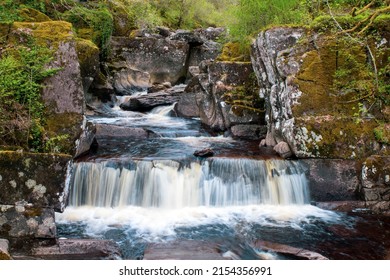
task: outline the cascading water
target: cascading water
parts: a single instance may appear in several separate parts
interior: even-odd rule
[[[268,160],[236,159],[216,158],[199,162],[193,162],[187,165],[182,165],[176,161],[169,160],[135,161],[127,163],[123,166],[114,162],[104,162],[100,163],[84,162],[76,164],[73,181],[73,191],[70,198],[70,206],[77,206],[120,207],[127,206],[156,207],[170,209],[175,209],[187,207],[208,206],[226,207],[231,206],[269,204],[277,205],[302,204],[309,203],[306,179],[304,174],[298,163],[280,160]]]
[[[99,124],[141,128],[151,132],[152,137],[142,140],[130,137],[105,137],[98,139],[99,147],[98,152],[74,163],[68,205],[63,213],[57,214],[56,219],[61,237],[96,237],[116,240],[124,252],[125,258],[138,258],[143,255],[141,248],[150,242],[161,242],[174,239],[219,240],[218,243],[224,244],[233,239],[246,244],[262,235],[265,239],[281,235],[279,230],[276,234],[273,230],[282,228],[285,233],[284,242],[292,236],[291,231],[302,231],[313,223],[332,223],[338,220],[340,216],[333,212],[322,210],[309,204],[309,195],[305,172],[298,161],[290,161],[258,154],[258,148],[250,150],[250,143],[220,136],[211,136],[201,129],[199,121],[176,118],[168,116],[173,106],[156,109],[147,114],[119,111],[116,105],[109,113],[109,117],[94,116],[89,119]],[[206,159],[193,156],[195,149],[213,148],[217,155]],[[292,238],[290,244],[297,240]]]

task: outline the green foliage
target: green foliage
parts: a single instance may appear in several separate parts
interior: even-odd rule
[[[209,26],[223,25],[224,19],[224,11],[231,5],[236,3],[236,0],[200,0],[196,1],[190,0],[150,0],[151,4],[159,14],[162,20],[164,25],[174,28],[181,28],[190,29]]]
[[[249,48],[243,49],[243,45],[242,47],[238,42],[228,42],[223,46],[221,54],[217,57],[217,60],[222,61],[229,61],[233,62],[238,61],[250,61],[250,50]]]
[[[231,36],[241,42],[248,40],[248,36],[252,36],[258,33],[260,30],[265,28],[270,25],[301,23],[305,18],[305,14],[301,7],[299,0],[239,0],[238,4],[231,7],[229,14],[230,22],[228,22],[228,26]]]
[[[261,113],[265,112],[264,107],[264,100],[261,99],[258,93],[258,89],[259,89],[256,76],[252,73],[247,82],[242,86],[235,86],[232,90],[227,92],[223,95],[221,99],[227,104],[231,105],[234,113],[239,116],[242,115],[243,111],[246,110],[255,111],[253,112]]]
[[[379,126],[374,129],[374,133],[375,137],[378,142],[386,144],[390,144],[390,129],[389,131],[390,126],[383,123],[382,122]]]
[[[41,98],[42,80],[56,73],[59,69],[49,69],[45,66],[52,60],[52,51],[45,47],[38,46],[30,39],[26,46],[20,46],[13,50],[9,50],[0,60],[0,132],[1,144],[17,145],[32,150],[40,150],[43,144],[44,106]]]
[[[100,47],[101,51],[101,55],[104,59],[109,53],[109,43],[113,30],[113,17],[110,11],[104,6],[100,6],[95,9],[91,9],[89,8],[78,5],[63,14],[64,18],[68,21],[72,23],[76,29],[90,28],[92,31],[92,39],[94,43]]]
[[[375,90],[375,78],[374,73],[367,62],[365,54],[364,46],[348,37],[340,37],[338,40],[338,44],[335,49],[336,55],[336,70],[334,74],[334,79],[333,83],[335,92],[341,96],[351,95],[351,99],[360,100],[372,96]]]
[[[108,4],[110,10],[114,16],[114,20],[118,20],[123,21],[117,25],[125,24],[131,29],[138,29],[143,28],[150,29],[154,29],[155,27],[163,24],[162,19],[159,14],[155,7],[152,5],[151,1],[135,0],[110,0]]]
[[[247,52],[252,42],[252,38],[256,36],[262,29],[265,29],[271,26],[289,24],[299,24],[307,21],[308,16],[307,11],[301,0],[237,0],[235,5],[231,5],[225,12],[225,23],[228,29],[232,41],[239,42],[243,56]]]
[[[387,57],[387,62],[384,66],[384,67],[380,68],[378,75],[378,88],[377,97],[382,101],[385,106],[390,106],[390,57]]]
[[[54,153],[59,153],[63,150],[66,145],[67,140],[69,139],[69,135],[67,134],[61,134],[63,135],[58,135],[54,137],[48,139],[45,144],[44,149],[45,152]]]
[[[14,1],[12,0],[3,0],[0,6],[0,22],[9,23],[13,22],[14,21],[19,20],[21,19],[18,13],[16,13],[16,9],[17,9],[19,5]]]

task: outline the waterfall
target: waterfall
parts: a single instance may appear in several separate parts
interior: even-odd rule
[[[154,207],[168,209],[176,209],[201,206],[218,207],[254,205],[264,204],[279,205],[304,204],[308,202],[309,198],[306,178],[303,170],[298,162],[281,160],[264,160],[217,158],[213,158],[199,162],[194,162],[186,164],[171,160],[134,161],[122,163],[108,161],[99,163],[91,162],[84,162],[76,163],[73,175],[72,189],[69,202],[70,206],[122,207],[127,206]]]

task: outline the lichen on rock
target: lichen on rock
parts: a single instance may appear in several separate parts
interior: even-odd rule
[[[260,86],[260,95],[265,97],[267,106],[266,119],[268,126],[267,143],[274,145],[280,142],[286,142],[297,157],[344,158],[342,159],[361,158],[380,151],[382,147],[375,138],[373,131],[377,124],[367,112],[367,108],[373,103],[367,103],[370,99],[362,101],[371,90],[373,82],[367,62],[371,60],[365,48],[358,44],[348,45],[345,39],[341,39],[333,34],[319,34],[302,28],[278,27],[260,33],[252,47],[252,60]]]

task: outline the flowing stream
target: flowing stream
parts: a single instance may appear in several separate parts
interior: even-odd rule
[[[56,215],[60,237],[95,238],[112,239],[119,243],[126,259],[142,259],[145,247],[151,243],[160,243],[175,240],[207,240],[218,244],[223,252],[235,251],[243,259],[265,258],[259,250],[251,245],[257,240],[265,240],[317,251],[330,258],[378,258],[373,254],[358,256],[351,254],[344,256],[330,251],[344,242],[346,237],[337,235],[341,229],[353,232],[361,218],[324,210],[311,205],[305,171],[297,161],[280,159],[269,153],[259,150],[256,143],[219,136],[212,136],[201,127],[199,120],[170,117],[172,106],[159,107],[146,114],[122,111],[117,107],[107,109],[107,116],[90,116],[89,120],[98,124],[117,126],[124,128],[140,128],[148,132],[149,137],[142,139],[135,137],[102,137],[98,139],[99,144],[98,151],[75,162],[70,180],[71,185],[68,205],[64,212]],[[194,151],[211,147],[215,153],[214,157],[200,158],[193,155]],[[269,254],[267,258],[284,258],[277,254]]]

